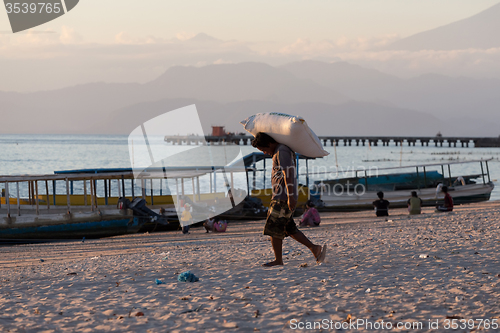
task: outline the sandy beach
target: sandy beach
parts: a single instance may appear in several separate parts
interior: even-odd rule
[[[318,331],[374,331],[419,332],[443,332],[455,324],[459,332],[486,331],[499,331],[500,317],[500,201],[459,206],[451,213],[435,213],[428,207],[421,216],[409,217],[403,209],[391,211],[388,219],[374,217],[374,212],[338,213],[322,213],[322,227],[302,229],[316,244],[328,244],[327,262],[317,266],[310,251],[289,238],[284,242],[285,266],[264,268],[260,265],[273,259],[270,242],[262,233],[264,221],[230,223],[225,234],[206,234],[202,228],[193,228],[191,234],[184,236],[180,232],[141,234],[103,239],[0,247],[0,327],[3,332],[88,332],[104,331],[127,332],[213,332],[224,331],[259,332]],[[177,282],[178,275],[189,270],[199,278],[198,282]]]

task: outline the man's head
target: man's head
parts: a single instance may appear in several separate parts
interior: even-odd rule
[[[251,142],[252,146],[269,155],[273,155],[277,145],[278,145],[277,141],[276,141],[270,136],[265,133],[261,132],[259,132]]]
[[[411,193],[412,197],[417,197],[417,192],[416,191],[412,191]]]
[[[445,193],[449,192],[448,191],[448,187],[447,186],[443,186],[442,188],[442,192]]]
[[[384,195],[385,194],[381,191],[380,190],[377,194],[377,196],[380,198],[378,199],[383,199]]]

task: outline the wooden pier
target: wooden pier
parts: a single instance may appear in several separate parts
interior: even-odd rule
[[[500,147],[500,137],[493,138],[489,137],[415,137],[390,136],[318,136],[324,146],[385,146],[393,145],[397,146],[404,145],[410,146],[435,147],[472,147],[476,148],[489,147]],[[179,145],[183,144],[188,145],[215,144],[226,144],[249,145],[254,136],[238,135],[228,135],[224,136],[165,136],[165,142]]]

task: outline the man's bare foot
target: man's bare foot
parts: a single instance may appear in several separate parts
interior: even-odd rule
[[[283,265],[283,262],[281,261],[279,262],[275,260],[276,261],[269,262],[261,265],[264,267],[270,267],[274,266]]]
[[[319,254],[316,258],[317,263],[320,264],[324,262],[326,257],[327,246],[325,243],[321,248],[320,254]]]
[[[322,250],[322,246],[318,245],[315,245],[311,250],[315,258],[319,258],[318,257],[321,253]]]

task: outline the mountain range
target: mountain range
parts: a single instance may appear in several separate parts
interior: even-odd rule
[[[500,34],[496,33],[500,30],[500,3],[466,19],[461,20],[401,39],[379,50],[405,50],[409,51],[432,50],[452,50],[475,49],[487,49],[500,47]]]
[[[252,63],[212,65],[200,68],[190,67],[173,67],[155,80],[145,84],[109,84],[99,83],[82,85],[58,90],[29,93],[1,92],[3,133],[114,133],[126,134],[143,122],[157,115],[195,102],[208,134],[211,125],[226,125],[228,130],[240,131],[239,122],[254,113],[275,111],[304,116],[319,135],[432,135],[440,131],[446,135],[497,135],[500,118],[498,113],[500,80],[481,80],[430,75],[406,80],[343,62],[331,63],[303,61],[276,68],[265,64]]]
[[[433,135],[440,131],[443,135],[486,136],[498,136],[500,125],[500,79],[483,79],[445,76],[431,73],[405,79],[346,62],[327,62],[304,60],[276,67],[256,62],[210,65],[201,67],[181,66],[171,67],[155,79],[144,84],[132,83],[91,83],[54,90],[23,93],[0,91],[0,133],[100,133],[127,134],[142,123],[160,114],[191,104],[196,104],[207,133],[212,125],[225,125],[229,131],[241,132],[242,128],[238,122],[255,113],[276,111],[305,117],[312,128],[320,135]],[[466,19],[400,40],[386,47],[387,50],[446,50],[500,47],[500,36],[494,32],[500,30],[500,3],[485,11]],[[192,42],[213,44],[222,42],[203,33],[195,37]]]

